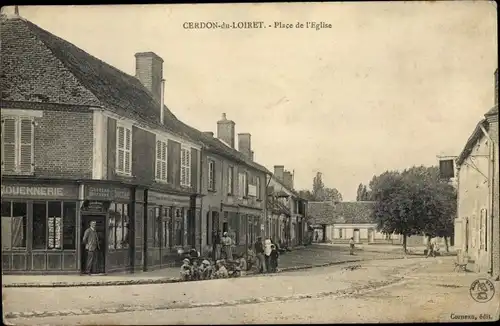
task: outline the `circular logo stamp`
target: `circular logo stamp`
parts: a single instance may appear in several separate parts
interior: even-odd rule
[[[494,296],[495,292],[494,284],[489,280],[484,278],[481,278],[476,280],[471,284],[470,289],[470,294],[472,298],[476,301],[481,303],[485,303],[491,300]]]

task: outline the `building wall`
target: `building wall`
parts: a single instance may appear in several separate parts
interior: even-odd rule
[[[487,251],[487,241],[491,241],[488,229],[487,215],[489,190],[487,177],[488,173],[488,163],[489,145],[485,137],[481,137],[469,156],[460,167],[458,174],[459,181],[458,194],[458,210],[457,215],[458,223],[454,223],[459,229],[455,230],[455,234],[459,233],[460,235],[456,237],[455,247],[462,250],[464,252],[468,252],[469,258],[475,262],[475,267],[477,272],[486,272],[488,268],[490,257]]]
[[[290,237],[289,241],[291,246],[295,246],[302,242],[305,239],[298,239],[299,233],[297,224],[298,225],[300,221],[303,217],[298,211],[298,198],[289,190],[278,181],[277,181],[275,176],[272,176],[268,185],[273,188],[275,193],[278,192],[283,192],[288,194],[289,196],[286,200],[285,198],[279,199],[287,206],[290,211],[291,215],[288,230]],[[302,222],[302,227],[304,228],[306,222]],[[305,233],[303,228],[302,236],[304,237]],[[328,232],[325,233],[328,235]]]
[[[492,254],[492,272],[494,279],[500,276],[500,217],[499,205],[500,201],[499,190],[499,164],[498,127],[498,116],[493,116],[488,118],[489,126],[488,131],[490,136],[494,142],[494,145],[492,150],[493,154],[493,161],[491,165],[493,169],[491,183],[493,185],[492,198],[492,203],[493,205],[491,213],[488,218],[492,224],[491,238],[492,244],[491,248]],[[498,96],[498,80],[496,83],[496,93]],[[498,79],[498,69],[495,73]],[[496,103],[498,106],[498,97]]]
[[[38,177],[61,177],[79,179],[91,178],[92,174],[92,159],[93,155],[92,151],[93,135],[92,112],[45,111],[42,118],[36,118],[35,131],[35,145],[34,149],[35,159],[35,175]]]
[[[37,112],[33,117],[34,120],[33,135],[34,143],[33,147],[34,163],[34,176],[41,178],[54,177],[76,179],[92,178],[93,142],[93,133],[92,112],[85,108],[81,108],[77,109],[69,107],[65,108],[61,107],[60,110],[45,110],[42,104],[37,111],[18,109],[2,110],[2,117],[29,114]]]
[[[202,170],[201,191],[203,195],[203,205],[201,215],[201,241],[204,253],[211,250],[211,238],[212,213],[215,212],[219,217],[219,228],[222,232],[223,223],[227,222],[230,228],[229,233],[235,241],[235,232],[232,219],[239,219],[239,223],[245,223],[245,215],[259,216],[259,226],[264,223],[265,203],[266,178],[264,173],[235,161],[214,153],[203,150],[201,153],[201,166]],[[249,176],[248,183],[251,184],[254,177],[260,178],[260,199],[252,196],[245,198],[238,198],[239,180],[238,173],[247,171]],[[215,162],[215,189],[209,189],[209,159]],[[233,167],[233,188],[232,192],[228,187],[228,173],[230,167]],[[249,207],[238,215],[237,210],[237,205],[243,205]],[[225,211],[227,219],[225,221]],[[238,248],[235,250],[240,250],[243,248]],[[244,236],[240,233],[240,237]]]

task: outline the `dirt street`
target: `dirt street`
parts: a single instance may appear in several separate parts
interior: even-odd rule
[[[9,322],[19,325],[48,324],[52,325],[73,324],[206,324],[317,322],[341,323],[346,322],[476,321],[499,319],[499,283],[494,283],[496,293],[488,303],[479,303],[473,300],[469,293],[469,286],[479,276],[453,272],[453,257],[432,259],[419,258],[399,260],[373,261],[259,277],[174,284],[133,286],[110,288],[18,289],[5,289],[6,299],[5,311]]]

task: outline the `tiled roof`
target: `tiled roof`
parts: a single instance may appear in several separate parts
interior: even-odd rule
[[[267,209],[277,214],[284,214],[290,216],[290,211],[288,207],[280,202],[279,200],[268,200],[267,203]]]
[[[496,105],[490,109],[485,115],[485,116],[498,115],[498,105]]]
[[[308,202],[308,215],[310,223],[315,224],[325,224],[329,225],[334,224],[359,224],[374,223],[372,215],[373,212],[374,202],[340,202],[336,203],[330,202]]]
[[[262,166],[252,161],[236,150],[228,147],[216,139],[208,136],[178,120],[172,112],[165,107],[165,122],[162,126],[159,121],[159,104],[137,78],[127,74],[91,55],[72,44],[44,30],[32,23],[20,17],[9,18],[1,16],[1,63],[2,73],[0,77],[1,101],[19,101],[57,103],[103,107],[120,115],[137,121],[153,128],[164,129],[185,139],[201,144],[208,150],[214,151],[266,173],[271,173]]]

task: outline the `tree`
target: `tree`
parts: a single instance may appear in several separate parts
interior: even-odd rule
[[[322,180],[322,173],[318,171],[313,180],[313,185],[312,192],[308,190],[302,190],[298,192],[300,196],[311,201],[332,201],[339,202],[343,200],[342,195],[336,188],[326,188]]]
[[[301,190],[300,189],[299,194],[300,197],[309,201],[315,201],[314,195],[313,195],[311,191],[307,190]]]
[[[369,201],[370,199],[370,195],[365,184],[364,186],[361,182],[358,187],[356,201]]]
[[[453,231],[453,220],[456,209],[456,195],[453,187],[439,179],[439,170],[435,167],[425,167],[421,166],[407,169],[400,173],[396,171],[387,171],[378,176],[374,176],[370,184],[372,199],[376,202],[373,214],[377,222],[378,229],[386,233],[391,233],[395,232],[403,235],[403,246],[406,253],[406,243],[409,236],[423,233],[429,236],[437,236],[450,237]]]

